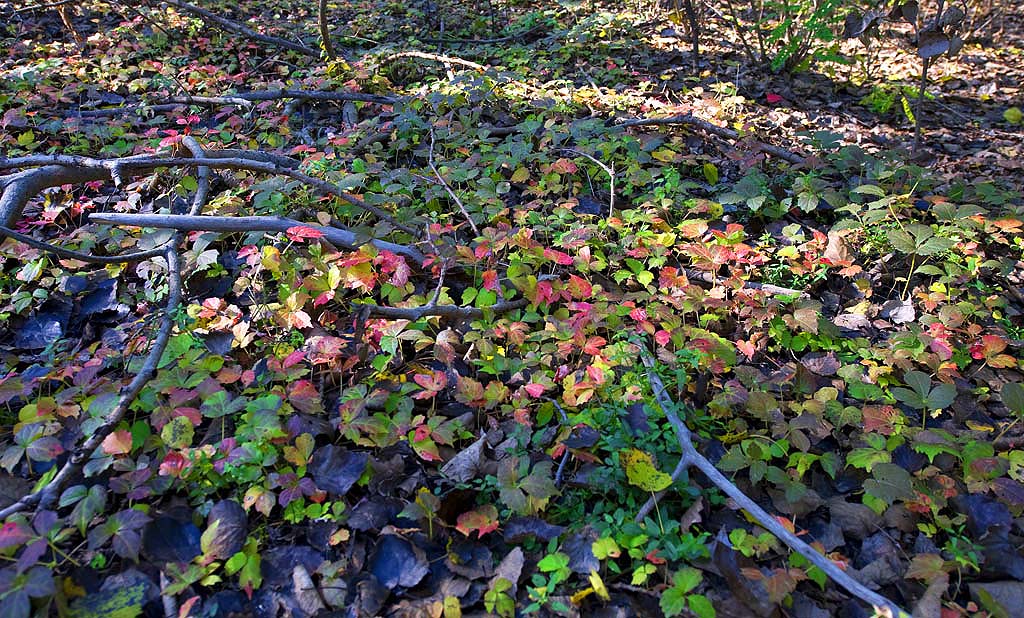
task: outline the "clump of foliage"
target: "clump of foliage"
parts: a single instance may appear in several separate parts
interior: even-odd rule
[[[572,3],[411,4],[368,2],[321,6],[345,26],[329,62],[316,57],[324,33],[307,6],[272,4],[295,20],[263,28],[259,44],[174,1],[166,13],[89,2],[55,11],[43,7],[1,27],[10,52],[0,89],[1,206],[25,173],[61,167],[92,177],[35,191],[0,235],[0,403],[4,410],[0,482],[4,484],[0,585],[6,615],[216,615],[266,607],[302,615],[350,609],[363,615],[585,615],[606,608],[645,615],[712,617],[730,603],[763,615],[797,604],[836,614],[838,595],[823,568],[789,547],[688,462],[672,414],[682,417],[692,442],[739,491],[775,515],[774,521],[903,606],[961,616],[1010,615],[1004,590],[1021,583],[1024,486],[1021,262],[1024,258],[1024,208],[1019,193],[987,175],[950,177],[840,132],[786,128],[789,150],[760,143],[764,120],[784,108],[764,108],[714,72],[680,79],[637,17],[619,7]],[[744,34],[753,65],[794,72],[834,56],[845,7],[836,2],[727,4],[729,24]],[[176,233],[155,219],[123,219],[145,213],[178,218],[188,211],[204,220]],[[901,85],[868,97],[879,112],[908,98]],[[711,43],[704,56],[724,67],[736,57]],[[209,2],[209,10],[239,18],[247,9]],[[32,508],[11,507],[30,494],[54,498]],[[245,226],[210,228],[215,216]],[[104,163],[50,155],[104,156]]]

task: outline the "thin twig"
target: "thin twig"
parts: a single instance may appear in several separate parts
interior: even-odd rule
[[[61,7],[76,1],[77,0],[60,0],[60,1],[44,4],[25,7],[13,10],[15,13],[30,12],[46,10],[48,9]]]
[[[810,297],[807,292],[775,285],[749,281],[743,281],[743,288],[750,289],[760,290],[772,295],[779,296],[793,296],[803,298]],[[702,281],[706,283],[715,284],[720,281],[711,273],[706,271],[701,271],[694,269],[686,269],[685,272],[688,278]]]
[[[484,317],[484,310],[473,307],[465,307],[454,305],[428,305],[410,308],[388,307],[369,304],[357,305],[368,310],[370,315],[394,320],[403,319],[414,321],[427,317],[441,317],[449,319],[467,319]],[[511,301],[498,302],[487,308],[487,311],[499,314],[508,312],[528,306],[531,302],[525,298]]]
[[[385,105],[395,105],[402,101],[401,97],[342,91],[312,91],[281,89],[275,90],[246,92],[219,96],[177,96],[158,99],[150,103],[136,103],[109,108],[79,111],[79,115],[86,117],[107,117],[129,112],[138,113],[145,111],[159,112],[172,110],[182,105],[233,105],[249,107],[255,102],[283,100],[288,99],[304,101],[341,102],[361,102]]]
[[[430,143],[428,153],[428,164],[440,183],[449,195],[455,202],[472,229],[476,237],[480,237],[480,231],[465,207],[462,201],[445,180],[435,165],[434,160],[434,152],[435,140],[433,126],[430,129]]]
[[[620,122],[615,126],[622,128],[637,126],[649,126],[672,125],[678,124],[691,126],[716,136],[733,141],[740,139],[740,134],[734,130],[716,125],[712,123],[689,114],[657,118],[643,118],[631,119]],[[757,144],[761,151],[791,163],[799,164],[805,161],[803,156],[777,146],[763,143]]]
[[[404,51],[389,55],[382,60],[385,64],[403,58],[415,58],[433,61],[442,63],[462,66],[482,72],[486,71],[486,67],[480,64],[470,61],[455,57],[416,51]]]
[[[569,459],[570,452],[567,446],[565,451],[557,469],[554,480],[554,484],[556,487],[560,487],[563,481],[563,475]],[[559,403],[554,399],[549,397],[545,397],[546,400],[553,404],[560,414],[563,423],[568,426],[569,422],[568,415]]]
[[[641,359],[647,369],[648,378],[655,399],[675,431],[681,451],[680,465],[697,467],[712,483],[755,519],[760,526],[770,532],[825,573],[833,581],[857,598],[876,607],[885,608],[895,616],[910,616],[894,602],[859,583],[830,560],[799,538],[745,494],[696,449],[689,429],[676,413],[676,405],[655,370],[655,359],[641,342],[636,342]]]
[[[588,159],[608,174],[610,178],[609,218],[613,216],[614,212],[615,198],[615,180],[614,161],[611,167],[606,165],[602,162],[594,157],[584,152],[573,149],[564,148],[560,151],[574,154]]]

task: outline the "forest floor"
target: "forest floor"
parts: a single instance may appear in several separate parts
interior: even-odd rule
[[[749,28],[737,33],[730,1],[701,9],[700,55],[693,55],[685,14],[626,2],[326,2],[320,23],[316,2],[83,2],[0,3],[0,514],[0,617],[539,616],[857,617],[904,610],[920,617],[1010,617],[1024,601],[1024,128],[1024,16],[1011,1],[971,2],[972,12],[943,26],[965,34],[962,51],[930,57],[924,99],[919,102],[922,61],[907,20],[884,19],[877,38],[813,42],[823,56],[793,71],[773,71]]]

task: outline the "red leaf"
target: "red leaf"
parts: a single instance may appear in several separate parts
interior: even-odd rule
[[[578,168],[574,162],[565,158],[560,158],[552,164],[550,168],[553,172],[561,174],[568,173],[575,173]]]
[[[496,292],[498,291],[498,274],[494,269],[485,271],[482,275],[484,289]]]
[[[552,249],[546,248],[543,251],[544,257],[561,265],[573,265],[573,258],[569,255],[563,252]]]
[[[286,230],[286,234],[291,241],[301,243],[308,239],[315,239],[323,237],[324,234],[321,230],[307,226],[300,226],[292,226]]]
[[[771,93],[766,94],[766,99],[769,104],[775,104],[783,101],[783,97],[777,94]]]
[[[544,393],[545,389],[545,385],[534,383],[524,385],[524,389],[531,397],[538,398]]]
[[[490,503],[479,507],[471,511],[461,514],[457,519],[456,529],[460,532],[469,537],[473,531],[477,532],[479,538],[488,533],[497,529],[499,524],[498,519],[498,513],[496,507]]]
[[[574,298],[582,300],[592,297],[593,287],[589,282],[582,278],[575,275],[570,275],[570,277],[567,288]]]

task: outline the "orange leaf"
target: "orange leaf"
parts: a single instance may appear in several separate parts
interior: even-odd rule
[[[103,452],[109,455],[122,455],[130,453],[132,446],[132,434],[127,430],[119,430],[111,433],[103,440],[102,445]]]

